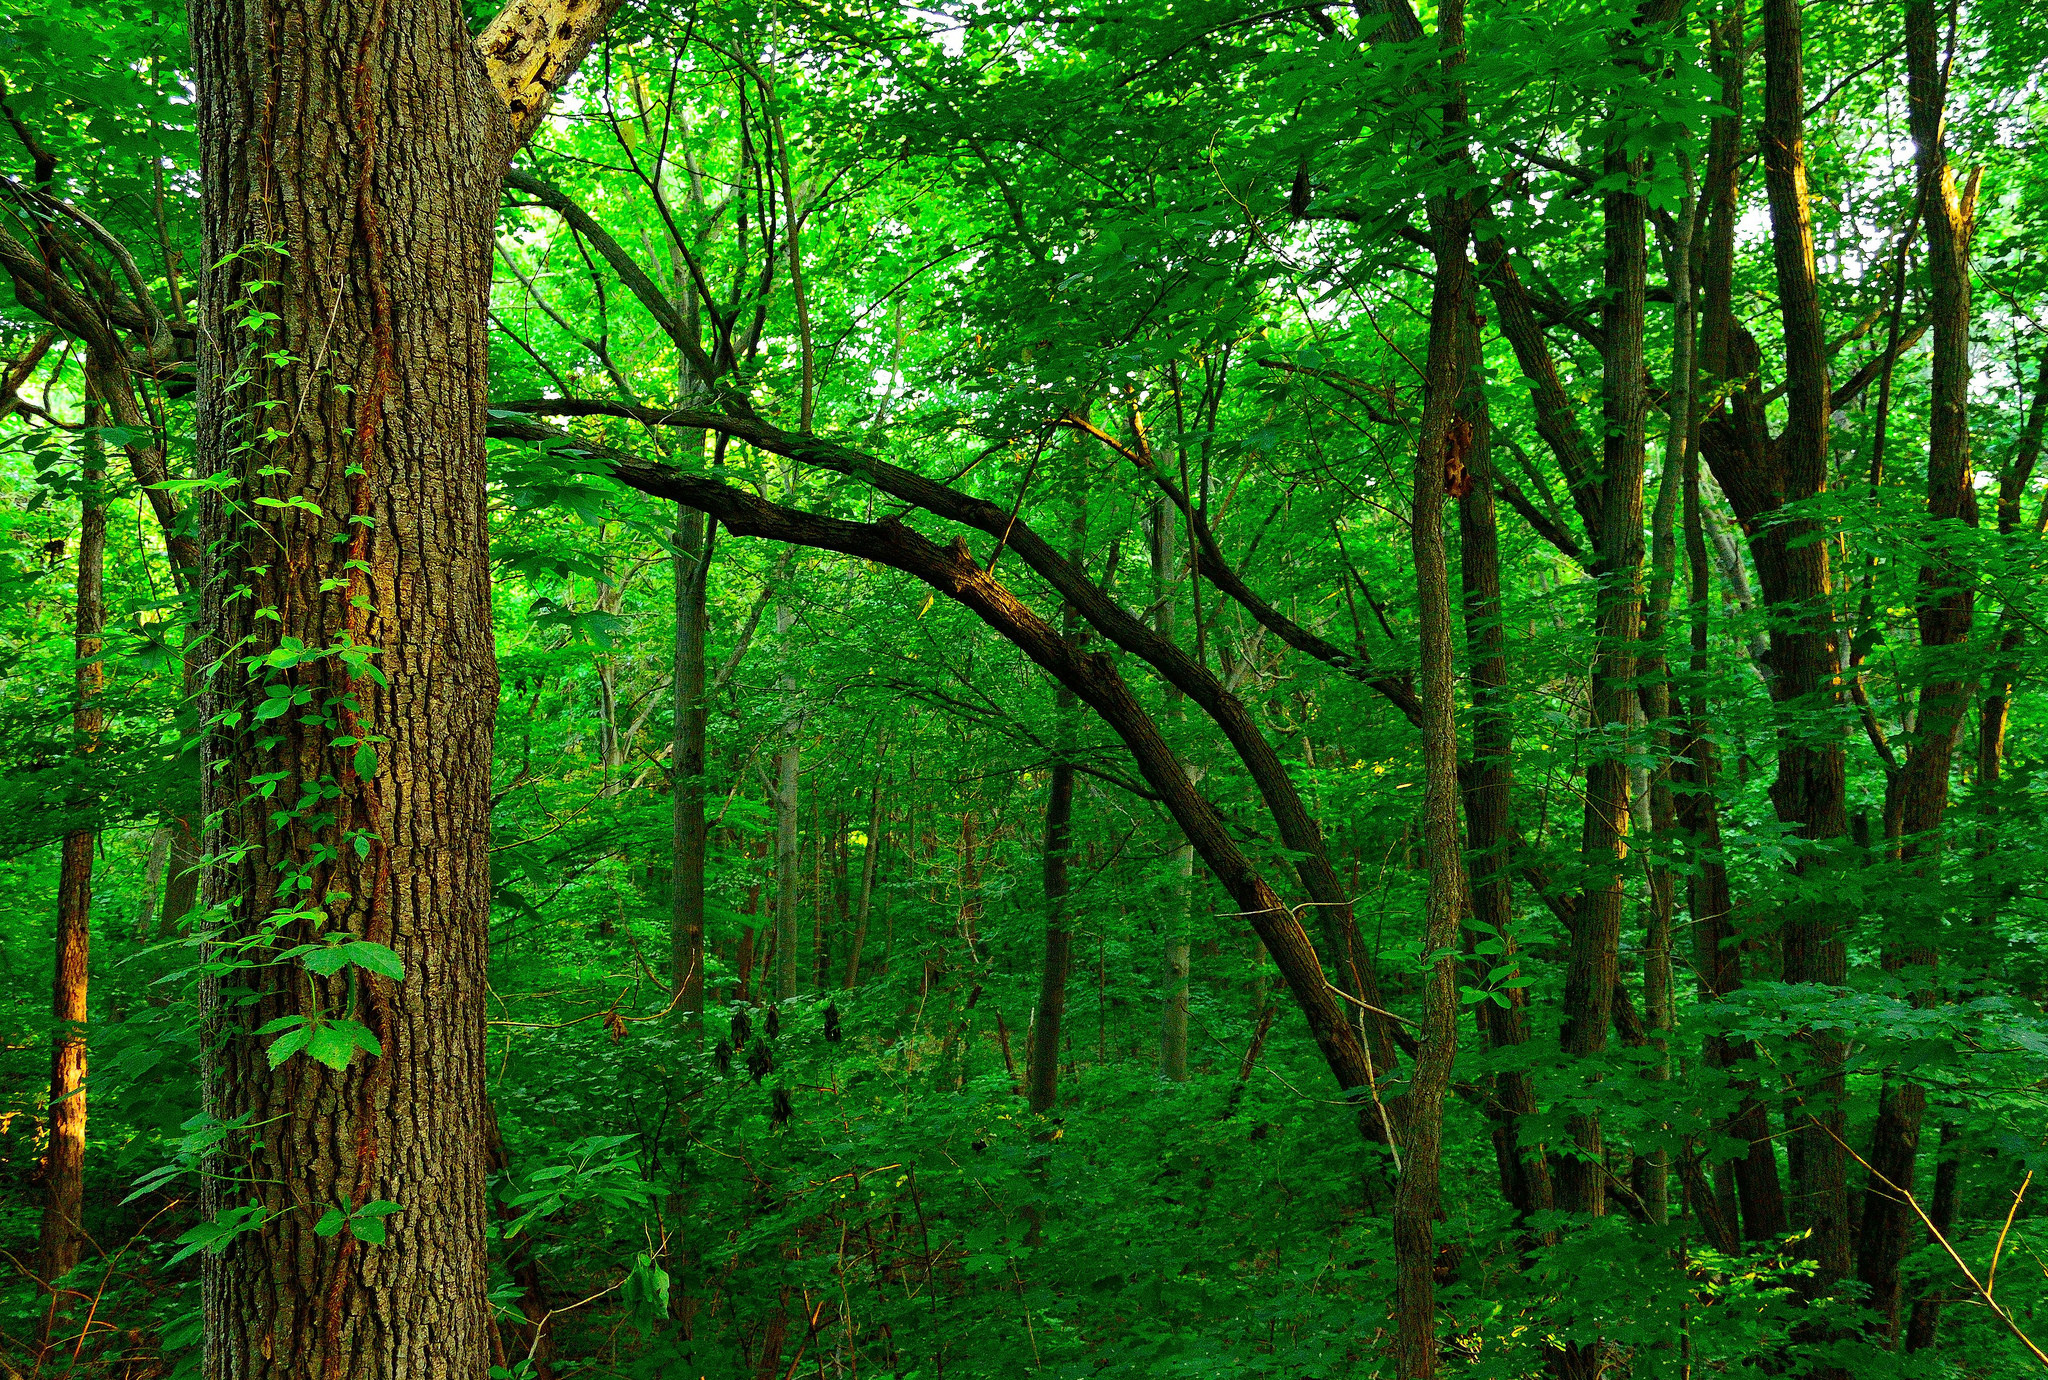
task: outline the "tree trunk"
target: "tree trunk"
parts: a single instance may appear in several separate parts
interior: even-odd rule
[[[1629,779],[1625,748],[1630,729],[1642,610],[1640,571],[1643,558],[1643,460],[1647,402],[1643,379],[1643,336],[1647,262],[1646,203],[1638,186],[1643,164],[1616,134],[1606,153],[1605,177],[1617,184],[1603,195],[1605,305],[1603,309],[1603,474],[1592,532],[1597,580],[1596,653],[1592,684],[1593,759],[1588,767],[1580,854],[1589,880],[1575,907],[1564,999],[1563,1049],[1576,1060],[1593,1061],[1605,1050],[1611,1024],[1628,849]],[[1570,1212],[1601,1216],[1606,1206],[1603,1135],[1597,1115],[1580,1111],[1567,1118],[1579,1154],[1560,1159],[1557,1174],[1559,1207]]]
[[[1767,447],[1767,474],[1780,504],[1808,499],[1827,487],[1828,353],[1815,274],[1804,149],[1804,61],[1798,0],[1766,0],[1763,9],[1763,173],[1772,211],[1772,243],[1786,359],[1786,431]],[[1839,662],[1831,605],[1829,547],[1807,521],[1758,526],[1730,492],[1750,536],[1765,600],[1789,615],[1772,633],[1772,699],[1821,724],[1818,730],[1788,722],[1782,727],[1771,803],[1814,849],[1799,865],[1805,875],[1831,866],[1835,841],[1847,833],[1847,786],[1841,733],[1822,711],[1839,699]],[[1843,1131],[1843,1037],[1823,1028],[1803,1035],[1815,1071],[1787,1111],[1793,1189],[1811,1239],[1802,1248],[1816,1264],[1804,1287],[1811,1297],[1829,1293],[1849,1270],[1849,1193]],[[1785,981],[1837,987],[1847,978],[1847,950],[1837,906],[1802,902],[1783,921]],[[1749,373],[1747,358],[1731,358],[1731,373]],[[1806,896],[1826,891],[1807,880]]]
[[[1394,1194],[1393,1233],[1396,1257],[1396,1363],[1401,1380],[1427,1380],[1437,1373],[1434,1222],[1439,1215],[1443,1114],[1457,1042],[1457,941],[1464,902],[1464,861],[1458,827],[1459,792],[1456,717],[1456,640],[1443,523],[1447,490],[1462,483],[1472,436],[1458,416],[1466,382],[1473,299],[1469,262],[1470,208],[1463,195],[1438,191],[1427,206],[1435,269],[1426,368],[1427,396],[1415,464],[1411,541],[1417,592],[1422,755],[1425,772],[1424,830],[1429,872],[1421,950],[1428,964],[1422,979],[1422,1023],[1408,1091],[1401,1101],[1401,1174]],[[1442,118],[1453,132],[1464,123],[1467,105],[1457,73],[1466,56],[1463,0],[1447,0],[1438,10],[1437,39],[1443,78]]]
[[[1468,932],[1475,986],[1490,987],[1488,976],[1496,967],[1511,970],[1502,977],[1519,975],[1512,906],[1513,715],[1509,695],[1497,528],[1491,462],[1491,424],[1479,370],[1479,339],[1475,328],[1462,332],[1465,361],[1459,420],[1471,430],[1470,450],[1465,460],[1470,487],[1458,501],[1463,608],[1472,700],[1472,756],[1463,776],[1472,929]],[[1493,1075],[1489,1102],[1497,1170],[1505,1198],[1523,1219],[1554,1207],[1551,1169],[1540,1147],[1522,1147],[1519,1121],[1538,1112],[1533,1076],[1525,1070],[1510,1068]],[[1488,999],[1475,1005],[1475,1020],[1490,1049],[1503,1050],[1525,1043],[1529,1037],[1526,988],[1498,988],[1505,1006]]]
[[[481,61],[455,7],[390,8],[373,0],[197,0],[191,18],[204,182],[207,277],[202,294],[198,437],[201,472],[228,485],[205,504],[202,609],[215,670],[205,698],[206,901],[226,914],[210,957],[250,966],[205,984],[205,1111],[231,1129],[211,1156],[202,1205],[219,1225],[240,1228],[202,1269],[208,1376],[474,1380],[488,1366],[484,1018],[492,729],[497,697],[486,529],[484,446],[491,245],[505,160],[545,107],[547,84],[565,80],[611,10],[601,2],[574,16],[525,0],[490,28]],[[344,971],[279,960],[274,945],[342,940],[390,951]]]
[[[873,785],[860,882],[843,988],[851,992],[858,984],[861,958],[868,927],[875,884],[883,842],[884,818],[883,805],[883,765],[887,748],[886,742],[878,743],[875,779]]]
[[[42,1167],[46,1196],[41,1235],[40,1274],[51,1286],[78,1265],[83,1243],[83,1176],[87,1111],[86,1076],[90,923],[97,828],[74,828],[63,836],[53,967],[52,1002],[53,1039],[46,1149]],[[103,582],[108,516],[104,492],[105,471],[97,432],[88,432],[85,442],[74,622],[73,738],[76,754],[92,754],[104,725],[102,639],[105,622]],[[88,398],[87,422],[95,427],[105,424],[98,402]],[[91,809],[89,800],[78,800],[80,809]]]
[[[1171,873],[1160,918],[1164,935],[1164,997],[1161,1016],[1160,1065],[1163,1076],[1177,1082],[1187,1081],[1188,1009],[1190,962],[1188,928],[1193,862],[1193,846],[1182,838],[1174,847]],[[1164,640],[1173,640],[1175,623],[1173,596],[1177,584],[1174,568],[1174,511],[1164,498],[1154,500],[1149,517],[1154,629]],[[1176,720],[1185,718],[1179,691],[1168,688],[1169,715]]]
[[[1701,484],[1700,446],[1696,440],[1686,460],[1683,518],[1690,585],[1690,675],[1694,686],[1674,749],[1674,778],[1686,787],[1675,800],[1676,822],[1692,865],[1688,877],[1688,910],[1694,929],[1695,960],[1702,1000],[1721,1000],[1741,987],[1743,978],[1733,919],[1734,903],[1722,846],[1718,801],[1718,746],[1708,730],[1708,703],[1702,689],[1710,672],[1711,586],[1716,559],[1709,554],[1708,513]],[[1730,113],[1712,122],[1702,204],[1705,220],[1701,317],[1696,351],[1704,378],[1716,384],[1729,376],[1733,325],[1733,276],[1742,162],[1740,149],[1745,80],[1744,21],[1740,3],[1731,5],[1711,35],[1713,62],[1721,80],[1721,106]],[[1784,1196],[1767,1111],[1750,1079],[1735,1083],[1743,1101],[1726,1123],[1727,1134],[1750,1147],[1733,1166],[1739,1236],[1752,1242],[1770,1241],[1787,1231]],[[1702,1051],[1708,1065],[1725,1069],[1754,1056],[1749,1045],[1715,1037]],[[1746,581],[1738,551],[1733,553],[1736,572]]]
[[[785,600],[776,605],[777,652],[784,659],[782,746],[777,756],[775,880],[775,998],[784,1001],[797,993],[799,967],[797,935],[798,799],[801,717],[797,703],[798,686],[794,668],[795,650],[789,637],[795,621],[795,607]]]
[[[1070,964],[1069,889],[1069,858],[1072,847],[1072,810],[1075,782],[1073,758],[1078,749],[1078,699],[1067,686],[1056,687],[1055,712],[1058,719],[1056,753],[1050,771],[1044,819],[1043,880],[1046,921],[1044,953],[1027,1067],[1027,1099],[1032,1112],[1047,1113],[1056,1104],[1060,1046]],[[1078,444],[1073,449],[1074,476],[1069,491],[1069,559],[1079,565],[1085,558],[1089,489],[1085,455]],[[1069,600],[1062,607],[1062,637],[1078,649],[1082,625],[1078,612]]]
[[[1945,84],[1937,12],[1929,0],[1909,0],[1905,7],[1909,110],[1923,223],[1927,234],[1933,343],[1927,500],[1928,517],[1940,528],[1975,522],[1976,512],[1968,426],[1970,292],[1966,214],[1959,200],[1945,146]],[[1890,910],[1883,962],[1887,970],[1932,970],[1939,956],[1932,940],[1942,922],[1941,842],[1936,836],[1946,813],[1954,744],[1973,689],[1967,672],[1950,660],[1921,689],[1915,732],[1897,783],[1901,800],[1886,814],[1901,821],[1900,862],[1915,878],[1899,892],[1912,903]],[[1897,1342],[1901,1314],[1900,1270],[1913,1218],[1900,1191],[1912,1192],[1926,1092],[1911,1080],[1894,1079],[1883,1090],[1873,1141],[1859,1242],[1858,1272],[1886,1340]],[[1922,649],[1953,648],[1967,640],[1975,614],[1970,579],[1958,566],[1959,551],[1938,537],[1919,573],[1918,628]],[[1922,1005],[1934,1000],[1930,979],[1919,984],[1914,1000]]]
[[[673,676],[675,726],[671,760],[672,784],[671,978],[678,1000],[675,1010],[700,1039],[704,1011],[706,830],[705,783],[707,718],[706,687],[707,588],[710,553],[706,519],[701,511],[679,504],[673,558],[676,626]]]

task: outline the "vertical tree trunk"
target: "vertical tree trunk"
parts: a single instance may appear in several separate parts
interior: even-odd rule
[[[1675,1025],[1674,934],[1674,888],[1670,857],[1676,833],[1676,802],[1672,784],[1672,695],[1668,644],[1673,591],[1678,563],[1676,520],[1691,457],[1695,375],[1692,247],[1699,203],[1689,200],[1665,249],[1667,277],[1674,305],[1672,378],[1664,456],[1652,522],[1652,584],[1645,624],[1646,651],[1640,697],[1653,748],[1647,817],[1652,848],[1644,855],[1648,918],[1644,954],[1644,1017],[1660,1059],[1648,1072],[1655,1081],[1669,1081],[1672,1067],[1668,1042]],[[1641,1195],[1653,1221],[1663,1222],[1669,1208],[1669,1162],[1661,1147],[1642,1157]]]
[[[1919,198],[1927,237],[1933,343],[1927,500],[1928,516],[1938,527],[1974,523],[1976,514],[1968,422],[1970,293],[1967,225],[1947,156],[1944,128],[1946,92],[1936,10],[1929,0],[1907,0],[1905,7],[1909,118],[1916,151]],[[1932,836],[1945,821],[1954,743],[1973,689],[1967,672],[1953,661],[1939,664],[1921,691],[1915,731],[1898,784],[1901,799],[1896,813],[1902,829],[1900,860],[1917,882],[1902,891],[1913,903],[1891,911],[1883,961],[1888,970],[1932,969],[1939,955],[1932,941],[1942,921],[1941,840]],[[1859,1243],[1858,1271],[1887,1340],[1897,1341],[1901,1314],[1900,1270],[1912,1217],[1900,1191],[1912,1192],[1926,1093],[1910,1079],[1887,1080],[1875,1126]],[[1916,618],[1923,649],[1955,648],[1968,638],[1975,614],[1970,579],[1958,566],[1959,550],[1938,537],[1918,575],[1922,594]],[[1920,985],[1915,1001],[1932,1002],[1931,980]]]
[[[1780,502],[1796,502],[1818,494],[1827,486],[1830,401],[1824,331],[1818,295],[1803,145],[1803,44],[1799,0],[1767,0],[1764,6],[1765,112],[1762,139],[1787,383],[1787,422],[1771,457]],[[1840,730],[1825,712],[1839,696],[1839,664],[1831,608],[1830,546],[1805,521],[1764,527],[1751,539],[1767,601],[1790,610],[1790,622],[1773,631],[1771,656],[1774,699],[1799,714],[1781,727],[1778,770],[1771,794],[1778,813],[1813,849],[1800,865],[1806,875],[1826,867],[1847,829],[1845,757]],[[1804,1035],[1814,1070],[1787,1111],[1793,1190],[1816,1269],[1805,1286],[1814,1297],[1830,1292],[1849,1270],[1849,1218],[1843,1112],[1845,1043],[1839,1034],[1818,1028]],[[1782,929],[1785,981],[1839,987],[1846,978],[1846,946],[1837,905],[1802,902],[1789,911]],[[1809,880],[1807,895],[1824,891]]]
[[[83,1178],[87,1107],[87,1007],[94,854],[99,835],[95,827],[78,827],[63,835],[53,966],[52,1003],[53,1037],[46,1150],[42,1167],[46,1196],[41,1235],[40,1274],[51,1285],[78,1265],[83,1241]],[[103,580],[107,526],[102,449],[97,433],[88,431],[85,442],[74,617],[73,750],[82,756],[93,752],[104,723],[102,641],[105,619]],[[89,397],[86,422],[94,428],[105,424],[100,406]]]
[[[208,1376],[472,1380],[488,1367],[484,1020],[492,729],[497,696],[486,529],[484,450],[490,255],[503,168],[517,140],[535,126],[551,83],[566,79],[610,12],[608,3],[554,13],[543,0],[523,0],[491,27],[481,61],[459,9],[364,0],[197,0],[191,16],[210,272],[202,293],[198,439],[201,471],[228,486],[206,503],[203,605],[213,675],[205,700],[206,900],[226,914],[211,956],[253,965],[205,986],[205,1111],[231,1130],[210,1160],[203,1207],[248,1214],[202,1271]],[[359,966],[325,976],[298,962],[274,962],[276,946],[342,939],[389,948],[404,979]]]
[[[784,659],[782,746],[777,758],[775,877],[777,889],[775,899],[775,998],[782,1001],[796,995],[799,969],[797,934],[798,798],[801,716],[797,703],[798,686],[795,671],[795,650],[789,637],[795,622],[795,607],[785,600],[776,604],[777,653]]]
[[[1030,1110],[1044,1114],[1055,1105],[1067,981],[1070,967],[1069,888],[1068,862],[1072,846],[1071,818],[1075,783],[1073,756],[1078,748],[1078,698],[1063,684],[1055,690],[1055,712],[1058,718],[1056,752],[1051,768],[1045,809],[1042,876],[1046,911],[1045,945],[1027,1069],[1027,1097]],[[1071,458],[1075,473],[1069,489],[1069,559],[1079,565],[1085,558],[1088,490],[1085,451],[1076,443]],[[1061,636],[1077,647],[1083,624],[1071,601],[1063,603]]]
[[[1674,778],[1684,785],[1674,805],[1689,862],[1688,911],[1694,930],[1695,962],[1703,1000],[1724,999],[1743,985],[1732,892],[1722,848],[1718,803],[1718,746],[1708,730],[1708,704],[1703,689],[1708,677],[1713,559],[1708,551],[1707,514],[1701,489],[1700,447],[1696,439],[1686,461],[1683,519],[1689,576],[1691,693],[1674,752]],[[1705,234],[1697,356],[1704,379],[1717,384],[1731,375],[1733,276],[1742,161],[1740,148],[1746,65],[1743,6],[1734,0],[1710,35],[1713,63],[1721,81],[1721,106],[1728,112],[1710,125],[1708,168],[1702,190]],[[1766,1110],[1751,1079],[1737,1083],[1743,1101],[1726,1123],[1727,1134],[1748,1144],[1748,1153],[1733,1166],[1740,1237],[1750,1241],[1770,1241],[1787,1228],[1784,1194]],[[1753,1055],[1748,1045],[1715,1037],[1707,1041],[1703,1055],[1709,1065],[1725,1069]]]
[[[704,1010],[706,829],[705,784],[707,718],[706,687],[707,587],[710,552],[706,518],[702,512],[679,504],[674,541],[675,640],[673,682],[675,724],[672,751],[672,823],[671,960],[677,1012],[700,1038]]]
[[[1439,1214],[1443,1113],[1456,1046],[1458,934],[1464,903],[1464,862],[1458,828],[1459,795],[1456,718],[1456,645],[1443,521],[1446,492],[1462,471],[1472,437],[1458,417],[1467,371],[1466,333],[1472,329],[1473,299],[1469,262],[1470,208],[1461,195],[1438,191],[1428,206],[1435,269],[1426,368],[1427,396],[1415,467],[1411,540],[1417,592],[1421,732],[1425,778],[1424,829],[1429,875],[1421,948],[1430,963],[1423,977],[1421,1030],[1401,1117],[1402,1165],[1392,1212],[1397,1276],[1396,1371],[1403,1380],[1426,1380],[1437,1373],[1434,1221]],[[1457,69],[1465,61],[1463,0],[1447,0],[1438,9],[1437,35],[1443,79],[1443,123],[1454,131],[1464,124],[1466,105]]]
[[[1161,1020],[1160,1063],[1162,1075],[1175,1082],[1187,1081],[1189,953],[1188,925],[1194,847],[1182,838],[1174,848],[1171,873],[1160,917],[1164,934],[1164,997]],[[1150,548],[1154,629],[1169,641],[1174,635],[1175,619],[1173,597],[1177,583],[1174,568],[1174,528],[1176,515],[1164,498],[1153,501],[1150,514]],[[1169,713],[1176,720],[1185,717],[1179,692],[1168,689]]]
[[[869,923],[875,884],[882,850],[885,819],[883,808],[883,765],[888,745],[884,741],[877,744],[877,760],[867,827],[861,875],[843,988],[851,992],[858,984],[861,958]]]
[[[1512,876],[1513,718],[1509,695],[1496,514],[1491,466],[1491,426],[1480,372],[1480,343],[1476,327],[1462,331],[1464,360],[1460,420],[1472,436],[1465,462],[1470,484],[1458,501],[1463,610],[1472,699],[1472,756],[1463,778],[1473,950],[1499,948],[1497,953],[1474,955],[1474,985],[1487,986],[1486,974],[1496,967],[1511,967],[1518,962],[1512,928]],[[1538,1110],[1533,1077],[1525,1070],[1510,1068],[1493,1075],[1490,1104],[1497,1170],[1506,1199],[1523,1219],[1554,1207],[1550,1167],[1540,1147],[1522,1147],[1518,1123]],[[1526,988],[1499,989],[1507,1005],[1484,1000],[1475,1007],[1478,1030],[1492,1050],[1523,1045],[1529,1037]]]
[[[1599,581],[1590,727],[1596,738],[1587,770],[1581,853],[1588,881],[1576,905],[1564,999],[1563,1048],[1574,1059],[1592,1061],[1605,1049],[1611,1023],[1628,850],[1629,776],[1626,758],[1642,613],[1640,570],[1643,558],[1643,460],[1647,402],[1643,381],[1643,335],[1647,261],[1646,204],[1638,185],[1644,168],[1617,132],[1611,134],[1603,172],[1615,185],[1603,195],[1605,301],[1603,307],[1603,471],[1594,530],[1594,573]],[[1579,1153],[1558,1161],[1558,1206],[1567,1211],[1597,1216],[1605,1213],[1604,1143],[1598,1116],[1581,1112],[1568,1119]]]

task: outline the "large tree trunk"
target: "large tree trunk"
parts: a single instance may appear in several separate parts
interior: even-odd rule
[[[99,836],[95,827],[78,827],[63,835],[53,964],[52,1019],[54,1024],[46,1147],[42,1168],[46,1197],[41,1233],[40,1274],[51,1285],[78,1265],[83,1242],[83,1178],[87,1108],[87,1007],[94,854]],[[90,755],[104,725],[102,639],[105,621],[103,578],[108,516],[103,489],[105,474],[97,433],[86,438],[74,616],[74,751]],[[89,407],[87,422],[96,427],[105,422],[96,402]]]
[[[504,163],[610,12],[601,2],[576,15],[524,0],[491,28],[480,59],[456,6],[391,7],[376,0],[196,0],[192,15],[210,273],[203,288],[198,432],[201,470],[228,485],[206,504],[203,608],[214,672],[205,701],[206,901],[226,914],[211,956],[253,965],[206,983],[205,1110],[230,1130],[212,1159],[203,1202],[210,1214],[257,1209],[202,1271],[209,1377],[474,1378],[488,1365],[483,1048],[492,726],[497,701],[483,480],[491,239]],[[399,982],[360,966],[325,976],[277,951],[341,939],[388,947],[404,967]],[[275,1021],[302,1021],[267,1039],[253,1032]]]
[[[1945,87],[1937,12],[1929,0],[1908,0],[1905,9],[1910,125],[1916,149],[1919,199],[1927,235],[1933,341],[1927,503],[1928,517],[1942,527],[1975,521],[1976,514],[1968,426],[1970,292],[1966,217],[1949,166],[1944,135]],[[1946,814],[1954,743],[1973,688],[1964,669],[1949,661],[1922,688],[1915,733],[1897,783],[1901,800],[1886,816],[1901,821],[1900,862],[1915,875],[1917,884],[1901,889],[1914,903],[1891,910],[1883,961],[1888,970],[1931,970],[1939,957],[1932,938],[1941,924],[1941,842],[1934,836]],[[1900,1270],[1912,1217],[1902,1194],[1912,1191],[1926,1098],[1918,1083],[1888,1079],[1875,1127],[1859,1242],[1858,1271],[1886,1339],[1897,1341],[1901,1313]],[[1969,638],[1974,611],[1970,582],[1956,567],[1957,547],[1940,542],[1918,574],[1922,595],[1916,618],[1924,649],[1954,648]],[[1922,982],[1915,1000],[1932,1001],[1931,982]]]

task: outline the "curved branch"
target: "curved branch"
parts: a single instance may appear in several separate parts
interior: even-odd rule
[[[1231,837],[1220,812],[1189,782],[1187,773],[1108,656],[1084,652],[1067,641],[974,559],[963,538],[943,548],[895,519],[868,524],[823,516],[769,502],[707,476],[693,475],[621,450],[572,438],[550,426],[494,419],[489,432],[496,437],[561,442],[601,462],[614,478],[642,492],[705,511],[734,533],[833,551],[890,566],[913,576],[974,613],[1095,710],[1123,741],[1144,777],[1267,947],[1300,1007],[1325,1061],[1347,1095],[1355,1098],[1375,1082],[1373,1063],[1338,1005],[1308,933]],[[798,450],[830,444],[767,430],[767,434]],[[1387,1137],[1385,1124],[1361,1114],[1361,1128],[1376,1140]]]
[[[1320,831],[1278,755],[1239,699],[1207,668],[1110,598],[1021,518],[1013,519],[1008,510],[867,454],[811,434],[784,431],[757,417],[693,410],[668,411],[595,400],[542,400],[498,402],[497,413],[568,417],[619,416],[651,424],[711,430],[805,465],[857,478],[925,511],[996,537],[1074,606],[1083,618],[1118,647],[1146,661],[1206,713],[1230,741],[1272,815],[1283,845],[1297,855],[1297,874],[1316,909],[1325,938],[1353,984],[1355,997],[1382,1007],[1375,963],[1358,938],[1349,895],[1329,863]],[[1367,1023],[1375,1065],[1383,1069],[1392,1065],[1394,1046],[1409,1043],[1393,1023],[1377,1018]]]

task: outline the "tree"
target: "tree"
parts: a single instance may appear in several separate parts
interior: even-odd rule
[[[476,1376],[487,1364],[483,1004],[491,745],[497,693],[485,538],[483,440],[491,233],[505,164],[606,22],[611,7],[516,3],[472,46],[453,8],[392,13],[376,3],[219,0],[193,12],[209,272],[200,297],[199,451],[206,492],[203,591],[210,675],[205,700],[206,905],[219,916],[208,1012],[207,1113],[219,1133],[207,1201],[225,1237],[206,1265],[208,1372],[218,1375]]]

